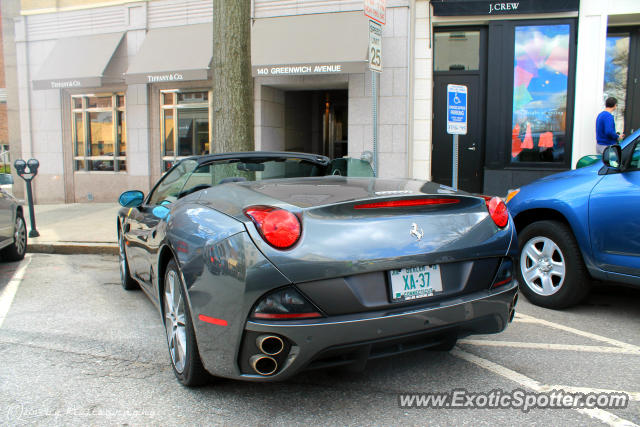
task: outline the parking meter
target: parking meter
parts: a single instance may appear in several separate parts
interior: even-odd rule
[[[31,229],[29,233],[29,237],[38,237],[39,233],[36,228],[31,181],[37,174],[39,166],[39,161],[32,158],[25,162],[23,159],[19,159],[14,162],[14,167],[18,175],[25,180],[27,191],[27,196],[29,207]]]

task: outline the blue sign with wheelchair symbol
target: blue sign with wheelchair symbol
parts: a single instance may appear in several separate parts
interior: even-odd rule
[[[467,134],[467,87],[462,85],[457,85],[449,84],[447,87],[447,133],[452,134]]]

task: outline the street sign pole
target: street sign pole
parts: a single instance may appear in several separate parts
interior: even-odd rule
[[[458,188],[458,172],[459,160],[458,135],[454,133],[453,138],[453,144],[452,167],[452,187],[457,190]]]
[[[369,46],[368,50],[369,60],[369,68],[371,72],[372,117],[373,133],[372,131],[373,165],[372,165],[374,177],[378,177],[378,79],[378,75],[382,70],[382,27],[386,21],[386,0],[364,0],[364,13],[369,19]]]
[[[459,152],[458,134],[466,135],[467,131],[467,87],[463,85],[448,84],[447,87],[447,132],[453,136],[452,153],[452,187],[457,190],[458,186]]]
[[[373,173],[374,177],[378,176],[378,111],[377,81],[378,72],[371,70],[371,76],[372,84],[371,82],[372,92],[372,104],[373,126]]]

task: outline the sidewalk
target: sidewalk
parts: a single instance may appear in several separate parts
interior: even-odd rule
[[[28,238],[28,252],[75,254],[117,254],[116,218],[120,205],[116,203],[76,203],[73,204],[35,205],[35,211],[36,227],[41,236],[34,238]],[[24,203],[23,207],[28,230],[31,230],[28,205]]]

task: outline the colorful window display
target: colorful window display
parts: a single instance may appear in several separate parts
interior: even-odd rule
[[[565,146],[568,142],[566,128],[570,25],[556,25],[516,26],[515,31],[513,106],[512,125],[512,140],[511,159],[512,163],[525,162],[565,162]]]

